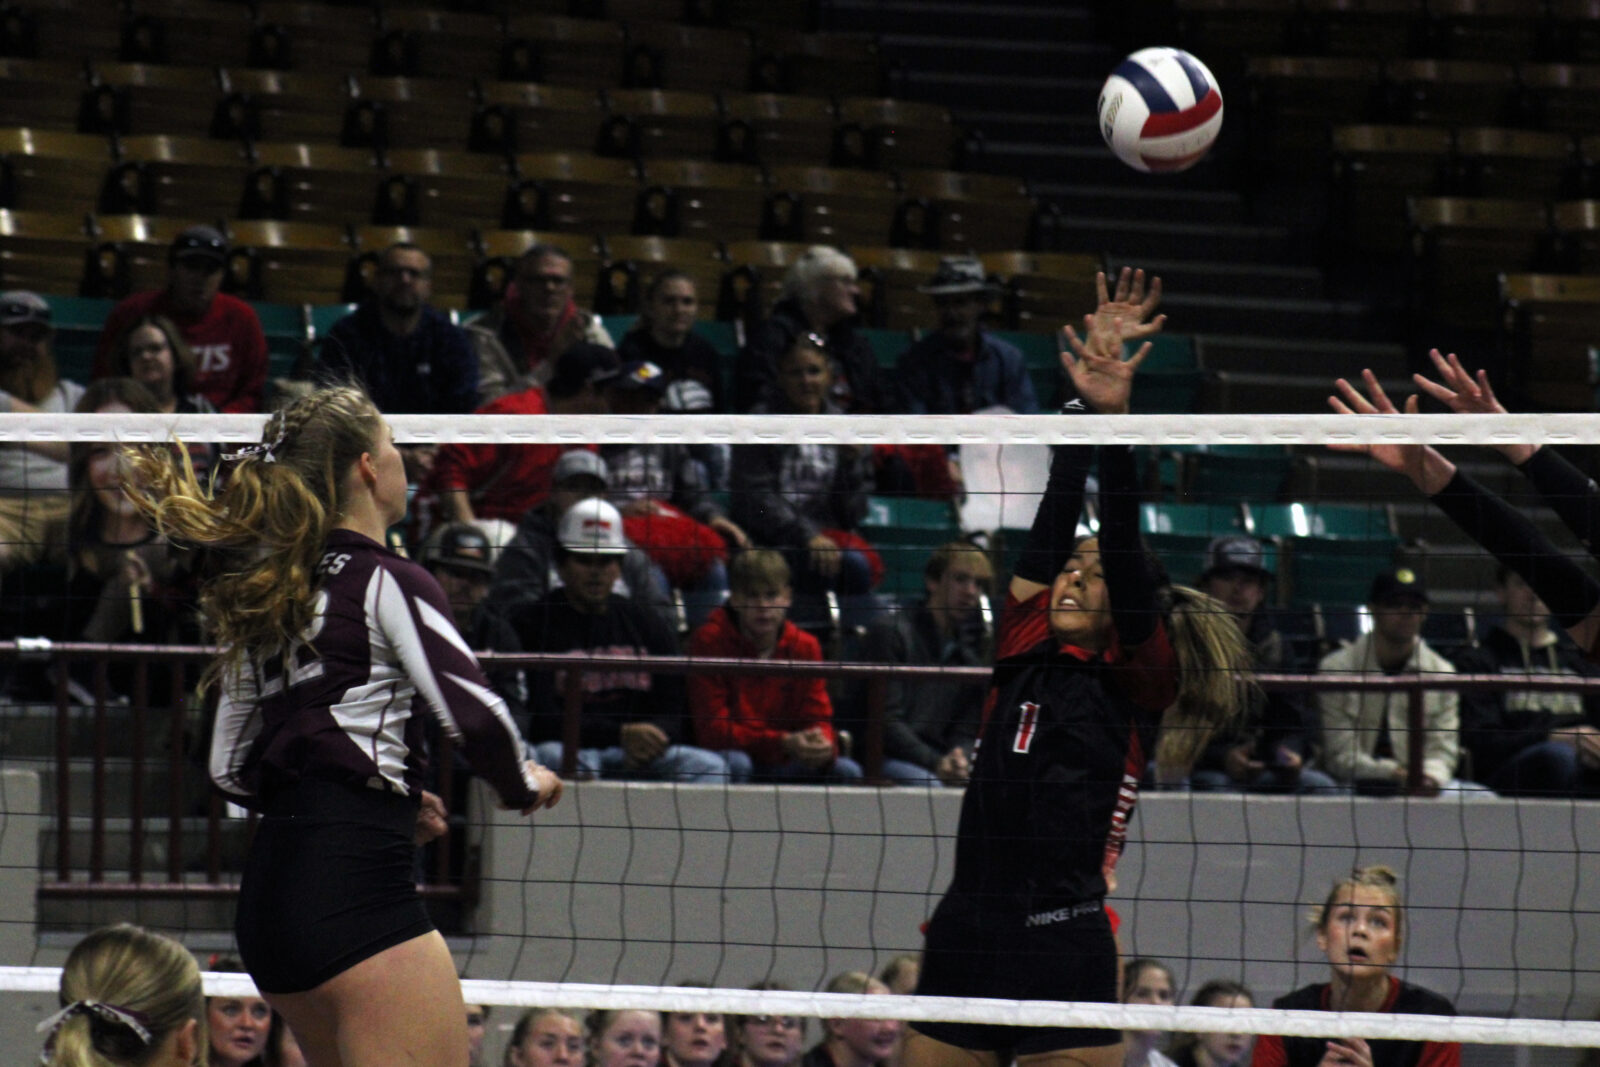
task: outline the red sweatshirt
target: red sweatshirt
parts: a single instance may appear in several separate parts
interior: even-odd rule
[[[518,522],[529,509],[543,503],[548,496],[554,464],[566,447],[557,445],[474,445],[450,443],[439,446],[432,474],[433,491],[467,490],[476,516]],[[484,414],[546,414],[548,409],[542,388],[533,387],[499,397],[477,410]]]
[[[268,349],[261,323],[248,303],[228,294],[218,293],[203,316],[182,315],[172,307],[167,289],[134,293],[117,304],[108,315],[100,336],[92,373],[94,378],[111,376],[112,355],[118,341],[131,324],[148,313],[169,317],[192,349],[199,368],[194,389],[207,398],[220,413],[252,413],[260,411],[268,370]]]
[[[750,755],[756,766],[781,766],[789,761],[782,742],[786,734],[818,727],[834,742],[831,704],[823,677],[771,676],[725,676],[697,673],[689,676],[689,697],[696,745],[713,750],[740,749]],[[690,638],[690,656],[757,659],[757,649],[743,636],[726,608],[718,608]],[[822,657],[818,640],[786,621],[770,660],[821,662]]]

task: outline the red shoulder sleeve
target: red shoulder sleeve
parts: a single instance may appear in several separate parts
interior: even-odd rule
[[[1117,657],[1115,674],[1123,694],[1141,707],[1154,712],[1164,711],[1176,699],[1178,673],[1176,656],[1164,621],[1159,621],[1153,633],[1139,645],[1122,649]]]
[[[1001,614],[997,660],[1025,653],[1050,637],[1049,620],[1049,591],[1047,587],[1024,601],[1017,601],[1008,589]]]
[[[1286,1051],[1279,1035],[1261,1035],[1256,1042],[1251,1063],[1253,1067],[1287,1067]]]
[[[1424,1042],[1418,1062],[1418,1067],[1461,1067],[1461,1046],[1457,1043]]]

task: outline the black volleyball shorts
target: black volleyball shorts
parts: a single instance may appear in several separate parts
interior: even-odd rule
[[[954,997],[1117,1003],[1118,952],[1114,935],[1102,902],[1094,900],[1024,912],[986,908],[975,901],[951,895],[941,902],[928,926],[917,994]],[[1095,1028],[1016,1027],[985,1024],[914,1022],[911,1028],[939,1041],[964,1049],[998,1052],[1002,1063],[1016,1056],[1117,1044],[1123,1038],[1119,1030]]]
[[[276,792],[267,804],[245,866],[238,904],[236,935],[242,960],[262,993],[297,993],[313,989],[373,955],[435,929],[415,886],[415,835],[418,799],[358,786],[319,780],[303,780]]]

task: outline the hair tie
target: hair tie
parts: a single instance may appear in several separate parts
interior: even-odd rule
[[[56,1037],[62,1026],[75,1015],[86,1013],[98,1016],[103,1020],[121,1025],[132,1031],[145,1046],[151,1045],[152,1039],[147,1017],[142,1013],[88,999],[76,1001],[42,1020],[36,1027],[36,1031],[41,1033],[48,1032],[40,1058],[40,1063],[49,1064]]]
[[[250,459],[258,459],[266,463],[276,463],[275,452],[285,441],[286,430],[280,419],[278,432],[271,441],[244,447],[222,457],[224,461],[232,462]]]

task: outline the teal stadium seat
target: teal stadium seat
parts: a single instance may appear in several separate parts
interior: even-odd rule
[[[620,314],[618,315],[604,315],[599,317],[603,326],[611,337],[614,343],[620,343],[622,337],[632,328],[638,317],[636,314]]]
[[[1285,564],[1280,570],[1289,603],[1296,605],[1351,606],[1364,604],[1374,574],[1393,566],[1399,543],[1395,538],[1373,539],[1303,537],[1284,540]]]
[[[96,347],[106,318],[116,303],[115,299],[52,295],[48,297],[55,329],[54,351],[58,372],[62,377],[84,383],[89,381]]]
[[[1247,509],[1249,529],[1258,537],[1317,538],[1332,540],[1379,540],[1399,543],[1392,508],[1386,504],[1353,505],[1311,504],[1297,502],[1285,504],[1250,504]]]
[[[922,575],[927,558],[935,547],[961,537],[956,514],[948,502],[905,497],[872,496],[860,532],[878,551],[883,560],[886,573],[879,592],[902,598],[913,598],[924,594]]]
[[[700,320],[695,323],[693,332],[709,342],[723,359],[730,359],[735,357],[740,346],[740,332],[738,322],[733,322]]]
[[[1287,489],[1295,462],[1285,447],[1270,446],[1222,446],[1200,449],[1176,449],[1182,468],[1180,485],[1187,496],[1202,502],[1278,501]]]
[[[902,330],[871,328],[861,328],[855,332],[866,339],[872,350],[878,367],[883,370],[892,370],[896,365],[900,356],[913,343],[913,336],[909,331]]]
[[[1209,538],[1246,531],[1244,515],[1238,505],[1222,504],[1177,504],[1145,503],[1140,505],[1140,527],[1143,534],[1173,534]]]
[[[310,338],[308,331],[309,312],[306,305],[253,302],[252,306],[261,322],[267,342],[269,355],[269,379],[290,377],[301,358],[306,355]]]

